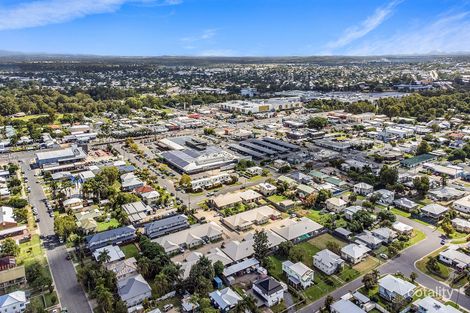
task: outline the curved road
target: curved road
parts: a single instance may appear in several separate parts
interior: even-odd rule
[[[444,298],[452,301],[458,304],[465,309],[470,310],[470,297],[467,297],[465,294],[453,289],[446,285],[420,272],[415,265],[417,261],[441,247],[441,234],[432,227],[426,226],[422,224],[401,216],[397,216],[398,220],[411,226],[425,233],[426,238],[420,242],[406,249],[397,257],[379,266],[377,269],[381,274],[391,274],[399,272],[408,277],[413,271],[418,274],[417,282],[427,288],[435,292]],[[362,276],[337,289],[330,294],[334,299],[338,299],[345,294],[362,287]],[[301,309],[297,312],[304,313],[318,311],[324,304],[326,296],[325,296]]]

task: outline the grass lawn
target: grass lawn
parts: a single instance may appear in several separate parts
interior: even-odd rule
[[[330,214],[324,214],[317,210],[309,210],[307,215],[305,216],[316,222],[322,225],[324,225],[330,218]]]
[[[336,242],[341,248],[345,246],[347,243],[335,237],[328,233],[326,233],[309,240],[308,242],[315,246],[319,249],[322,250],[327,248],[328,241],[329,242]]]
[[[339,287],[342,283],[333,277],[329,277],[319,272],[315,272],[314,281],[314,285],[310,287],[303,291],[303,293],[308,301],[308,302],[312,302],[317,300]]]
[[[406,243],[406,247],[412,246],[413,245],[425,239],[426,237],[426,235],[422,232],[418,230],[414,229],[416,230],[413,230],[413,234],[410,240]]]
[[[380,262],[379,260],[373,257],[369,256],[366,259],[358,264],[354,265],[353,268],[355,270],[362,274],[369,272],[375,268],[379,266]]]
[[[347,282],[351,281],[360,276],[360,272],[353,268],[348,266],[345,266],[342,271],[338,274],[337,275],[340,279],[346,282]]]
[[[391,212],[397,215],[402,216],[408,218],[410,218],[411,214],[411,213],[403,211],[397,208],[393,208],[392,207]]]
[[[321,250],[317,247],[308,242],[301,242],[303,243],[298,244],[293,247],[291,251],[296,250],[302,256],[302,260],[301,261],[306,265],[311,268],[313,267],[313,261],[312,257],[318,252]]]
[[[426,257],[420,260],[416,263],[416,267],[423,273],[432,277],[440,281],[445,281],[449,278],[450,274],[450,269],[446,266],[440,262],[437,263],[439,266],[441,273],[439,274],[432,272],[429,271],[426,267],[427,261],[431,258],[436,256],[441,252],[446,249],[447,249],[447,246],[444,246],[432,253]]]
[[[283,274],[282,268],[282,264],[283,260],[282,260],[277,256],[276,256],[272,255],[274,256],[269,256],[272,266],[269,270],[269,274],[274,277],[278,279],[278,280],[282,280]]]
[[[124,254],[126,258],[136,257],[139,255],[139,251],[136,245],[132,243],[124,246],[122,246],[120,247]]]
[[[457,240],[464,238],[465,238],[469,235],[465,233],[459,233],[461,232],[454,231],[454,233],[453,233],[448,236],[450,239]],[[440,233],[445,234],[445,233],[440,225],[437,229]]]
[[[98,232],[105,231],[112,227],[119,227],[120,225],[120,224],[117,220],[113,218],[112,220],[111,218],[109,222],[99,222],[97,226],[97,230]]]
[[[259,175],[256,175],[252,177],[247,180],[249,182],[255,182],[263,179],[263,176]]]
[[[22,264],[36,260],[41,261],[44,257],[43,252],[40,244],[40,240],[39,235],[35,234],[36,235],[32,235],[31,240],[20,244],[20,252],[16,259],[16,260],[18,264]]]
[[[276,194],[274,195],[273,195],[269,197],[268,196],[268,200],[274,203],[279,203],[287,199],[288,198],[282,195],[278,195]]]

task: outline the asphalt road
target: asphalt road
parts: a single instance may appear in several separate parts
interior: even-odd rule
[[[425,239],[402,252],[399,256],[379,266],[377,269],[381,274],[391,274],[399,272],[408,277],[413,271],[419,275],[416,281],[420,284],[442,296],[443,298],[451,300],[467,310],[470,310],[470,298],[465,295],[434,279],[422,273],[416,268],[415,263],[420,259],[441,247],[441,234],[430,227],[401,216],[397,216],[398,220],[411,226],[425,233],[427,237]],[[330,294],[334,299],[338,299],[348,292],[356,290],[362,286],[362,276],[337,289]],[[318,300],[299,310],[300,313],[315,312],[319,310],[324,304],[326,296]]]
[[[59,297],[61,306],[68,309],[69,313],[92,313],[84,292],[80,285],[78,284],[76,275],[72,261],[66,259],[67,252],[64,244],[59,244],[57,240],[53,239],[49,240],[45,239],[43,243],[46,249],[46,253],[49,265]],[[42,187],[34,175],[34,171],[30,167],[30,163],[33,158],[33,152],[23,153],[16,156],[22,161],[21,167],[25,173],[24,177],[28,178],[28,184],[31,189],[29,196],[29,200],[31,204],[38,209],[38,215],[40,219],[39,226],[40,233],[45,236],[54,235],[54,219],[47,214],[47,209],[42,199],[46,198]]]

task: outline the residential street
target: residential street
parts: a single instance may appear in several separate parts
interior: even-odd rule
[[[50,269],[52,273],[61,304],[63,308],[67,308],[69,313],[92,313],[85,295],[84,291],[78,283],[72,261],[66,259],[67,252],[64,244],[60,244],[55,240],[49,240],[45,239],[43,242],[45,247]],[[31,188],[29,199],[30,203],[38,209],[38,215],[40,219],[39,225],[40,233],[44,236],[54,235],[54,221],[47,212],[46,206],[42,200],[46,198],[42,188],[37,179],[34,175],[34,171],[30,170],[29,165],[34,158],[34,153],[22,153],[17,156],[22,161],[21,166],[25,173],[25,175],[28,179],[28,184]]]
[[[422,285],[451,300],[466,309],[470,311],[470,298],[420,272],[415,266],[415,262],[434,251],[440,247],[441,234],[430,227],[401,216],[397,216],[398,220],[411,226],[425,233],[427,237],[417,244],[407,249],[399,256],[381,265],[377,269],[381,275],[386,274],[400,272],[408,277],[412,271],[418,274],[417,282]],[[338,299],[346,293],[357,289],[362,286],[362,276],[354,280],[339,288],[330,294],[334,299]],[[301,313],[314,312],[319,310],[324,304],[326,296],[297,311]]]

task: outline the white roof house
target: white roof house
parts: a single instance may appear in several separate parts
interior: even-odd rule
[[[225,244],[222,251],[234,261],[239,261],[248,258],[254,254],[253,244],[254,246],[254,235],[255,234],[251,233],[246,235],[243,241],[236,241],[238,240],[231,241]],[[282,242],[286,240],[280,236],[272,231],[268,230],[266,233],[268,240],[268,247],[272,249],[278,246]]]
[[[455,218],[451,221],[453,226],[456,230],[457,230],[461,232],[466,232],[466,233],[470,232],[470,221],[460,218]]]
[[[159,244],[164,248],[167,253],[172,253],[176,252],[182,248],[188,248],[196,246],[203,244],[207,241],[215,240],[221,238],[223,233],[222,228],[214,222],[210,222],[208,223],[199,225],[174,233],[161,237],[152,240]]]
[[[297,220],[289,219],[284,222],[280,227],[276,227],[271,229],[276,233],[287,240],[294,241],[299,241],[310,238],[323,229],[323,226],[305,217],[300,218],[302,219]]]
[[[193,251],[189,253],[186,257],[184,262],[180,262],[181,268],[183,272],[183,277],[184,279],[188,277],[191,269],[194,264],[196,264],[199,259],[203,256],[207,257],[213,264],[218,261],[222,262],[224,266],[229,264],[234,261],[228,257],[221,249],[217,248],[213,248],[205,254],[199,252]]]
[[[300,284],[304,288],[308,287],[313,283],[314,275],[314,271],[301,262],[293,263],[288,260],[282,263],[282,269],[287,275],[290,281],[297,285]]]
[[[117,261],[125,258],[125,256],[123,252],[120,248],[119,246],[109,245],[95,250],[93,253],[94,258],[98,261],[99,260],[99,256],[105,251],[106,251],[109,257],[109,261],[105,263],[109,263]]]
[[[327,199],[325,203],[326,203],[326,207],[330,210],[335,212],[339,212],[346,208],[347,202],[341,199],[342,198],[333,197],[328,199]]]
[[[26,297],[26,293],[23,291],[15,291],[1,296],[0,297],[0,311],[3,312],[13,313],[14,312],[22,312],[25,310],[26,306],[29,302]]]
[[[453,208],[462,212],[466,213],[470,213],[470,195],[469,195],[453,202]]]
[[[363,245],[360,245],[352,243],[341,249],[341,256],[347,260],[355,264],[359,262],[372,250],[367,247]]]
[[[329,275],[333,274],[337,269],[343,265],[344,261],[341,257],[336,254],[328,249],[323,249],[325,250],[320,251],[313,256],[313,265],[325,273]]]
[[[425,206],[420,209],[422,213],[433,218],[438,218],[443,215],[443,214],[449,210],[448,208],[436,203],[432,203]]]
[[[349,300],[341,299],[332,304],[331,307],[331,311],[334,313],[365,313],[367,312]]]
[[[470,256],[462,252],[461,252],[454,248],[449,248],[449,249],[439,253],[439,260],[450,265],[454,266],[458,268],[464,269],[470,266]]]
[[[420,313],[461,313],[461,311],[455,308],[450,305],[443,304],[443,303],[429,296],[422,299],[419,299],[414,302],[413,302],[412,306],[415,307],[417,312]]]
[[[221,221],[232,229],[237,230],[241,230],[249,228],[253,224],[262,224],[267,222],[271,218],[275,218],[280,217],[281,213],[274,209],[268,206],[264,206],[253,209],[245,211],[238,214],[227,217]]]
[[[122,301],[126,303],[127,307],[132,307],[141,304],[145,299],[149,299],[152,295],[152,290],[147,281],[139,274],[134,276],[128,277],[118,281],[117,284],[118,289],[118,293]]]
[[[216,290],[210,293],[209,294],[210,299],[214,302],[217,307],[218,308],[225,312],[226,311],[235,306],[238,302],[242,300],[242,298],[234,291],[229,287],[226,288],[221,290]]]
[[[381,296],[387,299],[391,300],[396,299],[397,295],[406,299],[411,297],[416,287],[415,285],[409,282],[402,279],[389,274],[378,281],[379,287],[379,292]]]
[[[413,227],[410,226],[404,223],[397,221],[396,222],[392,224],[392,228],[395,230],[400,233],[410,233],[413,231]]]

